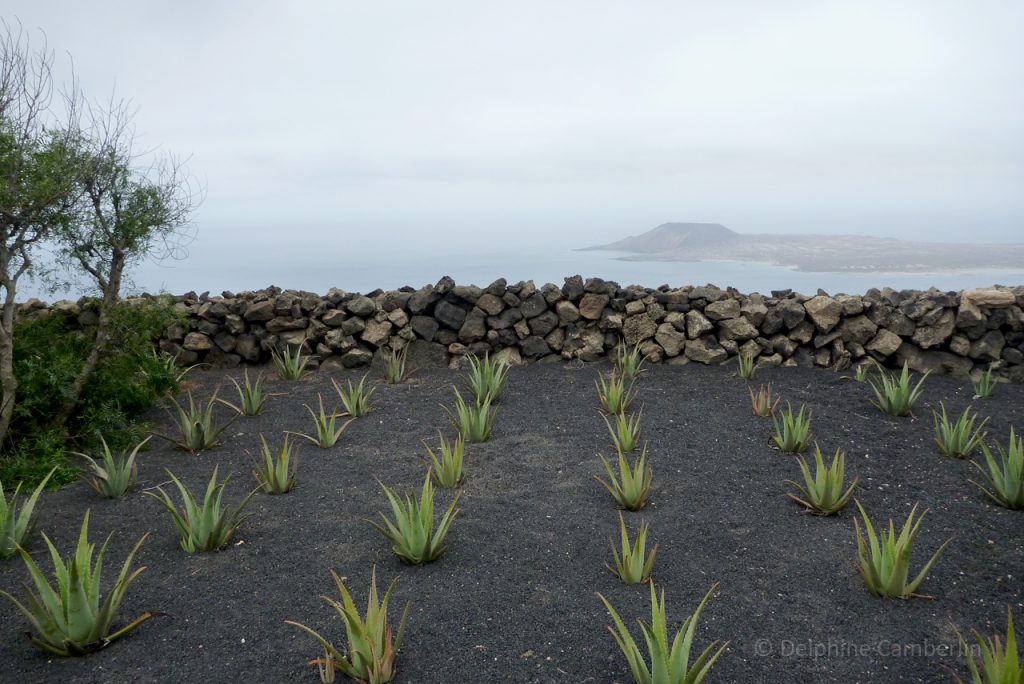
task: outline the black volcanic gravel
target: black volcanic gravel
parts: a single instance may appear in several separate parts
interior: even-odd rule
[[[84,480],[40,499],[40,526],[65,553],[72,547],[84,512],[90,508],[93,540],[115,532],[107,557],[108,581],[133,543],[144,533],[151,533],[136,559],[148,568],[126,595],[121,622],[147,610],[165,612],[104,651],[82,659],[51,658],[34,649],[21,634],[28,624],[8,601],[0,601],[0,679],[5,682],[258,682],[319,681],[307,662],[321,652],[311,637],[283,622],[297,619],[344,644],[342,621],[319,595],[335,595],[330,569],[344,577],[362,608],[373,564],[382,586],[400,574],[391,607],[394,620],[407,600],[414,606],[398,660],[398,682],[630,682],[629,668],[606,628],[611,622],[595,593],[605,594],[630,625],[649,617],[648,586],[626,587],[605,569],[618,523],[614,502],[593,477],[602,471],[597,453],[611,450],[593,382],[608,366],[535,365],[512,369],[491,441],[466,447],[471,467],[446,556],[424,567],[404,566],[366,520],[388,509],[375,478],[402,490],[419,489],[424,475],[422,439],[436,444],[437,429],[453,434],[445,410],[461,372],[420,369],[406,385],[377,387],[370,415],[357,420],[331,450],[303,445],[296,488],[285,496],[256,495],[247,521],[227,551],[189,555],[180,549],[170,518],[157,501],[137,491],[118,501],[100,500]],[[954,540],[919,590],[936,600],[886,600],[868,593],[854,568],[853,506],[832,519],[806,515],[786,497],[783,480],[800,478],[793,458],[769,446],[772,421],[751,416],[746,384],[729,367],[653,366],[637,382],[654,478],[650,504],[641,513],[625,513],[631,531],[645,518],[659,549],[654,571],[656,586],[665,589],[672,632],[713,584],[719,584],[700,621],[698,649],[717,638],[731,642],[710,676],[718,682],[949,682],[948,666],[966,674],[951,625],[988,634],[1004,630],[1008,604],[1023,624],[1021,577],[1024,573],[1024,514],[990,504],[968,480],[976,476],[969,462],[940,457],[933,443],[932,411],[942,401],[954,416],[973,401],[970,384],[946,377],[929,377],[915,419],[889,417],[869,405],[870,387],[833,371],[790,369],[759,370],[753,385],[769,381],[785,400],[811,408],[814,435],[828,455],[838,446],[847,452],[847,474],[859,477],[858,497],[877,523],[904,520],[915,501],[928,510],[914,551],[916,568],[949,536]],[[235,420],[215,450],[190,456],[161,441],[140,456],[141,489],[167,482],[166,467],[194,489],[204,487],[214,466],[234,475],[226,499],[236,503],[254,484],[249,472],[261,432],[276,444],[285,430],[310,431],[305,405],[336,399],[327,374],[315,374],[301,382],[268,381],[272,396],[262,416]],[[1001,385],[993,397],[972,402],[989,421],[989,438],[1005,446],[1010,426],[1024,429],[1024,386]],[[192,371],[197,399],[217,387],[232,399],[226,371]],[[19,558],[0,561],[0,587],[13,592],[29,578]],[[45,546],[37,536],[29,547],[46,569]],[[168,431],[169,417],[161,410],[150,417]],[[439,489],[438,509],[447,505],[452,493]],[[361,374],[336,373],[342,383]]]

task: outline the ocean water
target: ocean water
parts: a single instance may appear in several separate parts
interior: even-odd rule
[[[649,287],[715,284],[722,288],[732,286],[745,293],[787,289],[812,295],[820,288],[830,293],[861,294],[873,287],[956,290],[993,285],[1024,285],[1024,268],[1014,271],[985,269],[966,272],[932,273],[807,273],[768,264],[725,261],[685,262],[643,262],[618,260],[615,252],[554,249],[532,252],[510,249],[447,248],[442,251],[420,247],[403,249],[400,245],[374,252],[358,250],[283,251],[279,249],[219,252],[196,250],[185,260],[138,264],[124,293],[167,291],[171,294],[255,290],[270,286],[324,293],[332,287],[357,292],[431,284],[448,274],[458,283],[485,286],[501,276],[511,283],[531,279],[539,286],[548,282],[562,285],[565,277],[577,274],[614,281],[622,285],[637,284]],[[34,296],[45,299],[74,298],[89,291],[85,285],[50,293],[30,283],[20,289],[19,300]]]

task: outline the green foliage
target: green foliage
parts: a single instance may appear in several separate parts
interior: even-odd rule
[[[628,410],[638,396],[631,380],[627,387],[625,377],[617,372],[613,372],[606,382],[604,375],[599,375],[595,383],[598,391],[599,399],[602,409],[610,415],[624,413]]]
[[[339,670],[353,680],[370,684],[384,684],[393,680],[395,673],[395,657],[400,647],[403,633],[408,617],[410,605],[406,605],[394,640],[388,620],[388,605],[397,577],[389,585],[382,600],[378,600],[374,566],[372,575],[365,619],[361,616],[349,592],[336,572],[331,572],[342,597],[340,602],[324,595],[324,600],[336,609],[343,620],[346,629],[347,647],[343,652],[314,630],[302,624],[292,621],[285,622],[301,629],[313,636],[325,650],[324,656],[311,662],[318,667],[322,682],[334,682],[334,670]]]
[[[804,485],[788,480],[784,482],[794,485],[799,491],[800,495],[787,492],[788,496],[814,513],[820,515],[833,515],[845,507],[848,503],[856,486],[856,478],[844,492],[845,480],[845,455],[837,448],[830,465],[826,466],[820,448],[815,444],[815,472],[813,476],[807,463],[802,457],[796,456],[804,479]]]
[[[407,363],[408,345],[399,352],[390,351],[384,361],[383,372],[383,379],[386,384],[400,384],[406,379],[407,373]]]
[[[170,441],[183,450],[193,453],[213,448],[217,445],[219,436],[233,421],[237,415],[225,423],[221,424],[216,423],[213,416],[213,410],[218,402],[215,392],[208,401],[205,409],[196,405],[191,392],[188,392],[188,411],[177,400],[170,400],[177,411],[176,423],[179,435],[178,439],[156,433],[159,436]]]
[[[101,649],[127,634],[152,617],[153,613],[147,612],[113,633],[111,629],[127,589],[146,568],[132,569],[132,560],[147,536],[142,537],[128,555],[115,582],[102,602],[100,584],[102,565],[107,545],[112,535],[108,535],[93,564],[95,545],[88,542],[88,510],[83,521],[75,553],[64,561],[48,537],[43,535],[53,561],[56,586],[52,585],[29,554],[22,547],[18,550],[35,585],[35,593],[28,585],[24,586],[26,601],[22,603],[5,591],[0,590],[28,619],[35,633],[29,633],[30,642],[47,653],[58,656],[83,656]]]
[[[451,443],[438,431],[440,456],[427,446],[427,453],[429,461],[429,471],[432,475],[434,483],[438,486],[444,488],[455,488],[461,485],[465,478],[464,449],[465,442],[461,434]]]
[[[612,542],[611,546],[615,565],[608,568],[621,579],[627,586],[649,581],[657,549],[657,544],[647,555],[646,545],[649,526],[646,521],[642,521],[636,539],[631,542],[627,531],[622,513],[619,511],[620,527],[620,537],[621,555]]]
[[[225,548],[245,518],[242,513],[259,488],[249,493],[234,511],[229,513],[227,507],[222,505],[223,492],[230,478],[226,478],[221,482],[217,482],[218,467],[215,466],[201,505],[192,494],[170,471],[166,471],[178,490],[182,501],[182,509],[180,513],[172,499],[161,486],[156,486],[156,492],[144,492],[159,501],[168,510],[181,537],[180,544],[187,553],[216,550]]]
[[[859,364],[855,369],[855,373],[854,377],[857,382],[863,382],[867,381],[869,375],[870,369],[869,364]]]
[[[774,442],[783,452],[798,453],[805,451],[809,442],[812,413],[802,404],[797,414],[793,413],[791,404],[787,403],[787,409],[781,413],[781,422],[773,418],[773,424],[775,428]]]
[[[615,368],[623,377],[631,380],[637,378],[644,370],[642,366],[647,357],[640,350],[640,342],[632,347],[628,347],[623,343],[616,348]]]
[[[50,478],[56,470],[55,466],[39,483],[33,492],[18,511],[19,493],[24,482],[19,482],[8,501],[4,492],[2,481],[0,481],[0,559],[12,557],[20,546],[24,546],[34,531],[37,520],[37,512],[35,508],[40,495]]]
[[[756,392],[751,388],[747,387],[750,395],[752,412],[755,416],[764,417],[773,416],[781,397],[774,397],[770,383],[768,386],[761,385]]]
[[[303,357],[301,347],[299,346],[295,347],[294,351],[286,346],[282,352],[275,349],[271,350],[272,358],[275,365],[281,378],[290,381],[296,381],[301,379],[310,372],[306,369],[308,362],[308,357]]]
[[[623,452],[618,452],[618,476],[603,455],[600,457],[608,477],[608,481],[595,477],[609,492],[620,506],[625,509],[634,511],[642,509],[646,504],[653,475],[652,469],[647,462],[647,450],[645,446],[641,453],[631,466]]]
[[[910,561],[914,541],[926,511],[915,521],[916,503],[912,509],[905,524],[897,537],[891,518],[887,534],[883,531],[877,534],[863,507],[855,500],[863,522],[864,532],[855,516],[854,521],[856,529],[859,561],[857,567],[869,589],[878,596],[905,598],[919,596],[914,592],[928,574],[944,549],[953,539],[944,542],[912,581],[908,582]]]
[[[0,479],[8,482],[25,481],[26,486],[34,485],[56,465],[62,466],[50,481],[51,487],[65,484],[77,478],[78,469],[66,465],[65,450],[89,451],[101,448],[101,436],[112,449],[129,449],[145,436],[145,426],[138,423],[138,417],[153,407],[158,399],[177,390],[180,371],[175,367],[169,368],[153,349],[152,342],[170,325],[181,320],[182,314],[175,313],[172,298],[158,297],[153,299],[122,301],[115,308],[108,352],[102,356],[96,371],[86,384],[75,411],[65,431],[49,425],[55,407],[60,406],[91,349],[93,329],[79,329],[76,321],[59,313],[23,320],[15,328],[14,371],[19,383],[18,398],[10,432],[0,462]]]
[[[995,389],[997,383],[993,376],[993,370],[991,366],[981,376],[978,381],[973,383],[974,392],[976,397],[981,398],[985,398],[991,396]]]
[[[251,382],[246,368],[244,375],[244,385],[233,378],[228,378],[235,386],[239,396],[239,404],[235,405],[222,399],[220,401],[241,415],[252,417],[260,414],[268,398],[263,387],[263,374],[258,375],[255,382]]]
[[[105,440],[101,439],[103,453],[101,457],[102,464],[85,453],[72,452],[88,461],[93,476],[90,483],[94,490],[104,498],[117,498],[124,495],[133,488],[137,481],[138,475],[136,460],[139,451],[149,440],[151,436],[146,438],[135,446],[130,452],[126,451],[122,452],[119,457],[115,457]]]
[[[755,358],[749,355],[740,353],[737,357],[738,367],[737,374],[741,379],[750,380],[753,378],[755,371]]]
[[[614,627],[609,626],[609,630],[626,658],[635,684],[699,684],[705,680],[711,668],[727,647],[729,642],[720,645],[718,640],[712,642],[690,665],[690,655],[699,618],[707,602],[717,587],[713,586],[705,596],[694,613],[685,619],[670,646],[668,638],[667,616],[663,589],[659,600],[653,583],[651,583],[651,621],[649,625],[639,621],[647,647],[650,665],[647,661],[626,625],[606,598],[599,593],[599,597],[613,619]]]
[[[353,417],[361,417],[367,414],[370,410],[369,400],[377,387],[373,386],[367,389],[366,382],[366,375],[365,374],[355,386],[350,380],[347,384],[347,388],[343,391],[334,378],[330,379],[340,399],[346,410],[347,414]]]
[[[935,441],[939,450],[943,455],[956,458],[963,458],[967,456],[977,448],[987,434],[983,430],[988,419],[983,420],[976,428],[975,423],[978,416],[976,413],[972,415],[970,407],[966,408],[959,418],[952,424],[949,419],[944,405],[940,403],[941,414],[933,412],[935,425]]]
[[[971,462],[983,475],[988,486],[972,481],[976,485],[991,499],[998,504],[1012,510],[1024,510],[1024,438],[1017,438],[1011,427],[1008,447],[1005,452],[998,444],[999,459],[998,463],[986,444],[982,443],[982,450],[986,460],[988,471],[976,462]]]
[[[340,415],[336,410],[328,415],[325,410],[322,395],[318,394],[319,406],[319,414],[315,413],[308,405],[303,405],[314,420],[315,434],[311,435],[302,433],[288,432],[299,437],[306,439],[318,447],[324,449],[334,446],[354,419],[350,419],[339,426],[338,419]]]
[[[919,399],[922,393],[922,385],[931,371],[925,372],[917,384],[911,387],[911,378],[908,363],[905,362],[900,375],[896,376],[879,368],[879,381],[869,380],[877,400],[870,402],[882,411],[898,417],[908,416]]]
[[[419,499],[410,493],[403,502],[395,492],[378,481],[389,501],[395,521],[391,521],[384,514],[380,514],[384,525],[371,521],[369,523],[391,541],[394,553],[402,560],[411,564],[420,565],[434,561],[446,551],[445,538],[458,512],[456,506],[461,495],[457,495],[441,518],[435,531],[434,526],[434,493],[431,474],[427,472]]]
[[[493,426],[497,409],[491,407],[491,394],[485,394],[482,402],[467,404],[462,397],[457,388],[454,388],[456,400],[455,412],[444,407],[450,418],[451,422],[465,441],[471,443],[483,442],[489,439]]]
[[[628,418],[624,413],[614,414],[614,423],[604,417],[609,433],[617,450],[622,453],[629,453],[635,450],[639,444],[641,429],[642,410],[636,414],[631,414]]]
[[[1007,629],[1004,646],[1001,636],[997,634],[990,638],[983,637],[977,630],[972,630],[981,656],[980,663],[975,660],[974,651],[958,630],[954,627],[963,651],[967,656],[972,684],[1024,684],[1024,660],[1018,652],[1016,634],[1011,609],[1007,607]],[[956,682],[964,684],[964,680],[955,675]]]
[[[274,495],[286,493],[292,489],[298,465],[298,457],[290,443],[286,433],[282,446],[275,454],[261,433],[261,458],[254,463],[253,474],[259,485],[265,493]]]
[[[483,359],[473,355],[466,356],[471,367],[467,379],[470,393],[478,405],[487,400],[490,405],[499,403],[506,383],[509,369],[508,363],[504,360],[497,362],[490,359],[489,354],[485,354]]]

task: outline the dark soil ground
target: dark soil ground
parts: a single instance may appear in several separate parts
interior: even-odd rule
[[[180,549],[170,518],[157,501],[137,491],[118,501],[100,500],[83,481],[41,499],[40,529],[69,551],[87,508],[94,540],[113,531],[107,566],[113,568],[142,533],[151,533],[136,559],[147,568],[123,602],[122,622],[146,610],[165,612],[104,651],[82,659],[53,659],[37,651],[21,635],[27,624],[7,601],[0,602],[0,678],[6,682],[270,682],[318,680],[308,661],[321,653],[313,639],[283,621],[301,621],[344,644],[342,622],[319,595],[335,595],[330,569],[344,576],[362,608],[372,566],[383,585],[400,574],[392,605],[394,620],[407,600],[414,606],[398,661],[398,682],[630,682],[629,668],[606,628],[611,619],[594,593],[604,593],[629,623],[649,617],[648,586],[625,587],[605,567],[618,523],[614,501],[593,478],[602,471],[597,452],[611,452],[592,382],[608,366],[537,365],[512,370],[491,441],[467,447],[471,467],[446,556],[422,568],[400,564],[386,540],[365,521],[387,508],[376,479],[402,490],[419,489],[424,475],[422,439],[435,443],[438,428],[452,434],[445,411],[461,372],[421,369],[406,385],[377,387],[370,415],[357,420],[334,449],[302,448],[296,489],[284,496],[257,495],[233,545],[221,552],[188,555]],[[645,518],[659,549],[654,571],[656,586],[665,589],[672,632],[714,583],[719,584],[702,617],[697,648],[716,638],[731,641],[710,677],[718,682],[950,682],[946,665],[966,674],[953,630],[1004,631],[1008,604],[1023,623],[1024,515],[992,505],[968,482],[974,472],[969,462],[942,458],[933,444],[932,412],[942,402],[955,415],[973,400],[970,385],[947,377],[928,377],[916,419],[889,417],[869,405],[870,387],[828,370],[760,370],[754,382],[771,382],[784,399],[813,409],[813,434],[828,454],[838,446],[847,452],[847,474],[859,477],[858,497],[877,524],[892,516],[900,525],[915,502],[929,509],[914,552],[916,568],[948,537],[954,540],[919,590],[936,600],[890,600],[870,595],[856,572],[853,506],[832,519],[806,515],[786,497],[783,480],[800,478],[793,457],[770,447],[771,421],[751,416],[746,383],[734,376],[733,367],[652,366],[638,383],[654,479],[650,504],[641,513],[625,513],[631,531]],[[306,405],[336,396],[327,376],[316,374],[301,382],[270,381],[273,396],[262,416],[234,421],[219,448],[192,456],[162,441],[140,457],[140,489],[168,482],[167,467],[192,488],[203,488],[214,466],[234,475],[226,499],[236,503],[253,485],[249,466],[261,432],[276,444],[285,430],[310,431]],[[1005,446],[1010,426],[1024,429],[1024,386],[1000,385],[993,397],[972,402],[989,421],[989,437]],[[203,398],[221,384],[224,397],[233,398],[223,370],[189,374]],[[13,592],[28,576],[18,558],[0,562],[0,587]],[[47,568],[43,542],[36,536],[30,548]],[[151,418],[166,431],[169,417],[156,411]],[[452,494],[439,490],[439,509]]]

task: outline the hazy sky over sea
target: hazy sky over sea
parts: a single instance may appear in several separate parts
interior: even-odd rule
[[[191,156],[190,169],[206,187],[207,198],[195,216],[200,236],[192,250],[220,250],[245,234],[269,248],[282,240],[350,247],[364,252],[392,246],[539,244],[554,235],[563,246],[603,243],[669,221],[720,222],[739,232],[850,232],[919,239],[1024,243],[1024,4],[1016,0],[803,1],[607,2],[592,0],[306,2],[69,2],[65,0],[6,0],[2,14],[46,35],[57,53],[68,52],[87,94],[104,99],[113,90],[135,102],[140,145]]]

